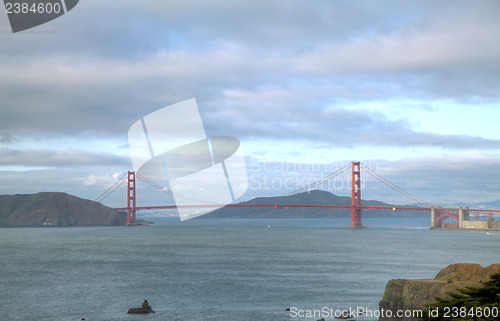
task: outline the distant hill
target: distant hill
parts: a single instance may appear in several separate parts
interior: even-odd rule
[[[120,214],[116,211],[99,203],[84,199],[79,198],[65,193],[51,192],[41,192],[43,193],[30,194],[0,195],[0,227],[25,227],[48,226],[90,226],[113,225],[126,225],[126,215]]]
[[[485,202],[481,203],[476,203],[475,206],[480,207],[484,206],[489,208],[500,209],[500,200],[496,200],[496,201]]]
[[[225,207],[199,217],[203,219],[216,218],[349,218],[351,214],[350,209],[326,209],[286,208],[277,209],[273,208],[230,208]],[[306,192],[286,197],[263,197],[255,198],[249,201],[240,203],[241,204],[312,204],[335,205],[350,205],[351,201],[350,197],[339,196],[325,191],[315,190],[310,192]],[[384,217],[430,217],[430,213],[422,212],[387,211],[369,210],[364,210],[362,216],[363,217],[379,218]],[[362,200],[362,205],[383,206],[394,206],[383,202],[370,200]]]
[[[471,203],[466,203],[462,202],[453,204],[456,206],[468,207],[473,208],[481,208],[496,209],[500,209],[500,200],[496,200],[496,201],[483,202]]]
[[[496,201],[474,202],[467,202],[445,203],[436,203],[432,205],[439,206],[449,208],[456,208],[461,207],[465,208],[466,207],[480,209],[482,208],[487,209],[500,209],[500,200],[494,200]],[[413,204],[408,204],[406,205],[413,206],[417,206],[420,204],[416,203],[411,203]]]

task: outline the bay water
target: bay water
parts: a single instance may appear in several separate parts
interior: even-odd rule
[[[341,311],[360,307],[368,311],[377,309],[388,281],[395,278],[433,278],[443,268],[452,263],[478,263],[483,266],[500,262],[500,232],[446,230],[429,230],[429,219],[364,219],[365,229],[348,229],[349,221],[340,219],[248,220],[198,219],[181,222],[176,219],[155,219],[153,225],[146,227],[7,228],[0,230],[0,320],[129,320],[210,320],[259,321],[318,320],[318,315],[306,316],[313,310]],[[140,306],[145,298],[157,313],[146,315],[127,315],[127,309]],[[356,320],[374,320],[378,318],[362,315]],[[325,320],[333,320],[333,315],[326,315]]]

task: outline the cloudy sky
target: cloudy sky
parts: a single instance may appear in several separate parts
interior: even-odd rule
[[[246,197],[276,195],[282,193],[255,183],[265,179],[295,177],[279,164],[301,164],[310,169],[314,165],[342,164],[354,160],[376,164],[378,173],[424,200],[437,203],[490,201],[500,199],[500,10],[500,1],[390,1],[334,1],[330,0],[244,1],[153,1],[85,0],[64,16],[38,27],[13,34],[6,13],[0,15],[0,194],[32,193],[42,191],[61,191],[94,200],[118,177],[131,168],[127,131],[136,120],[162,107],[191,98],[196,98],[207,135],[230,135],[239,139],[249,167],[251,188]],[[303,175],[319,175],[316,167]]]

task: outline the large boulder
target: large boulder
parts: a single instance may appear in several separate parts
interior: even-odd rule
[[[378,321],[411,321],[418,320],[417,314],[410,314],[398,316],[398,311],[413,311],[424,310],[426,304],[435,302],[435,297],[447,297],[450,292],[457,292],[457,290],[467,287],[480,287],[482,282],[487,281],[490,275],[496,273],[500,273],[500,264],[493,264],[484,268],[477,264],[460,263],[451,265],[441,270],[434,279],[417,279],[413,280],[401,279],[394,279],[389,281],[386,287],[383,299],[379,303],[379,309],[382,313]]]

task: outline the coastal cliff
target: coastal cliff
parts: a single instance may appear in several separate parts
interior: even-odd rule
[[[413,280],[401,279],[390,280],[386,286],[385,292],[382,300],[379,304],[379,309],[391,310],[391,313],[385,313],[378,321],[410,321],[417,320],[417,318],[403,316],[398,318],[396,315],[398,310],[403,311],[425,310],[425,304],[427,304],[435,302],[435,297],[448,297],[446,293],[453,292],[457,292],[458,289],[469,287],[480,287],[482,282],[487,281],[490,275],[496,273],[500,273],[500,264],[493,264],[487,267],[482,267],[478,264],[459,263],[450,265],[439,272],[434,279],[417,279]],[[392,314],[392,318],[387,316]]]
[[[0,196],[0,227],[21,227],[58,226],[95,226],[118,225],[126,225],[126,215],[121,214],[110,208],[99,203],[84,199],[64,193],[52,192],[41,192],[43,193],[29,194],[5,195]]]

